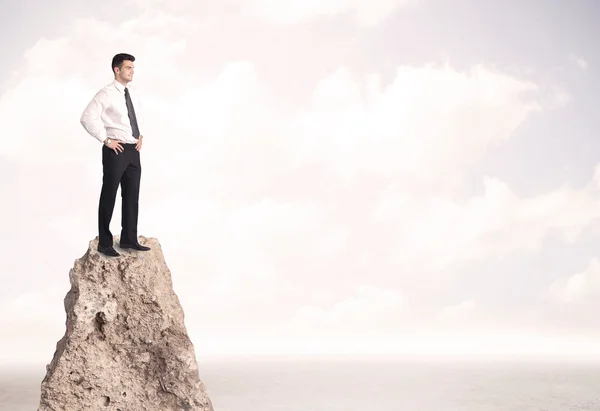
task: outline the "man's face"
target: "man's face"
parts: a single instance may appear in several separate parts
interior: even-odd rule
[[[128,82],[132,81],[133,76],[134,72],[134,66],[132,61],[126,60],[125,60],[122,65],[121,69],[118,71],[117,76],[122,80]]]

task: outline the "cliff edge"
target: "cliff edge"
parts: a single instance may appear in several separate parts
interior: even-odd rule
[[[184,323],[184,313],[172,285],[171,274],[166,264],[159,242],[153,238],[140,237],[140,243],[153,249],[145,252],[116,249],[123,254],[117,258],[107,257],[97,252],[98,239],[91,240],[86,254],[77,260],[69,273],[71,288],[64,300],[66,315],[66,333],[58,343],[51,363],[46,367],[47,373],[41,384],[41,398],[38,411],[214,411],[205,387],[200,379],[194,349]]]

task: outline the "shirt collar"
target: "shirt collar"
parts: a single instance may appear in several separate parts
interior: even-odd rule
[[[124,91],[125,87],[119,82],[115,79],[112,84],[122,93],[124,93]]]

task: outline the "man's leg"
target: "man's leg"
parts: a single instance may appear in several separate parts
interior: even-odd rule
[[[121,181],[122,209],[122,228],[120,240],[120,244],[126,244],[133,245],[138,243],[137,234],[138,215],[139,205],[139,197],[141,174],[140,152],[133,150],[125,150],[128,157],[128,164],[123,174]]]
[[[99,246],[104,247],[111,247],[113,244],[113,236],[110,230],[110,224],[112,217],[119,183],[127,165],[127,161],[125,153],[121,152],[117,155],[113,150],[104,145],[102,149],[103,181],[99,204],[98,215],[99,241]]]

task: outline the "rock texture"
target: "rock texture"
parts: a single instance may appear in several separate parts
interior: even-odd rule
[[[38,411],[214,411],[204,385],[200,379],[194,349],[184,325],[184,314],[173,288],[170,272],[165,262],[159,242],[155,239],[140,237],[140,243],[152,247],[151,251],[144,252],[119,249],[117,236],[114,247],[123,255],[119,257],[107,257],[97,252],[97,238],[91,241],[85,255],[76,261],[70,272],[71,288],[64,300],[67,319],[65,336],[57,343],[56,351],[41,385],[41,399]]]

